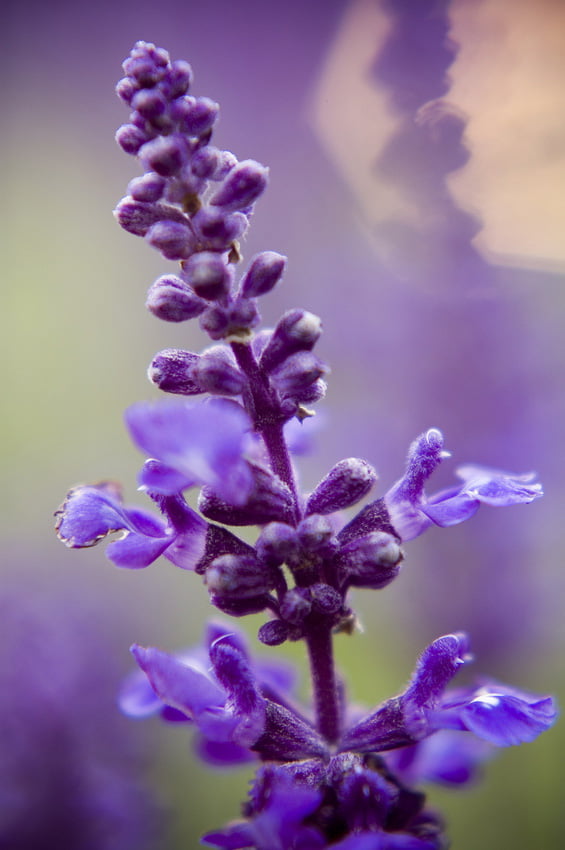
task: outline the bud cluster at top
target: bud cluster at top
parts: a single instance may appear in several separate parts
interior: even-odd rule
[[[146,305],[160,319],[177,322],[200,316],[201,327],[214,339],[244,334],[260,321],[254,299],[273,288],[283,274],[286,258],[268,250],[254,258],[239,285],[235,287],[233,264],[239,260],[238,240],[245,234],[254,203],[266,189],[268,169],[253,160],[239,161],[233,153],[216,147],[210,142],[220,107],[209,98],[191,96],[192,70],[185,61],[171,61],[166,50],[139,41],[123,64],[125,75],[117,87],[118,96],[131,107],[129,122],[121,126],[115,138],[126,153],[136,156],[145,173],[130,182],[127,195],[118,204],[115,214],[121,226],[130,233],[143,237],[167,259],[180,262],[180,274],[161,276],[151,287]]]

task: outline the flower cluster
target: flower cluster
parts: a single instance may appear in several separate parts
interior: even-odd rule
[[[488,681],[453,690],[447,687],[458,669],[471,659],[465,634],[438,637],[422,654],[406,690],[365,714],[348,705],[333,659],[333,635],[353,632],[356,620],[348,598],[350,587],[382,589],[397,576],[405,557],[401,546],[433,526],[447,527],[469,519],[481,505],[504,506],[530,502],[543,494],[533,475],[513,475],[475,465],[458,469],[461,484],[428,496],[426,482],[448,454],[440,430],[430,428],[411,444],[404,475],[379,498],[369,496],[378,476],[369,462],[353,456],[337,462],[309,494],[299,491],[287,430],[293,419],[300,422],[314,414],[305,406],[323,398],[327,368],[312,352],[322,330],[319,318],[299,308],[286,312],[273,329],[254,330],[261,321],[256,301],[280,282],[287,260],[271,250],[254,256],[237,283],[234,268],[241,258],[238,240],[244,235],[254,204],[267,185],[267,168],[210,145],[218,108],[210,99],[188,95],[193,73],[185,62],[171,62],[165,50],[139,41],[126,61],[117,94],[131,107],[130,121],[118,131],[118,143],[141,162],[145,174],[131,182],[116,212],[119,224],[180,264],[178,274],[161,276],[150,288],[147,306],[160,319],[178,322],[195,318],[215,344],[199,353],[170,348],[157,353],[148,370],[151,382],[176,398],[132,405],[125,414],[132,441],[146,457],[138,483],[160,513],[123,503],[120,485],[109,481],[74,487],[57,515],[58,535],[69,547],[90,547],[117,531],[122,534],[108,545],[107,555],[118,567],[144,568],[163,555],[177,566],[202,576],[214,606],[230,617],[269,612],[257,635],[266,646],[304,640],[309,657],[313,707],[300,705],[293,694],[294,676],[280,663],[253,661],[241,634],[224,624],[210,624],[203,646],[177,655],[135,645],[131,649],[140,670],[125,683],[120,699],[123,712],[137,718],[154,714],[195,727],[197,752],[206,762],[225,765],[254,759],[259,765],[243,820],[204,837],[205,843],[219,848],[375,850],[436,850],[444,846],[442,821],[425,807],[425,796],[412,787],[425,779],[459,784],[470,779],[493,747],[528,742],[551,725],[557,713],[552,700]],[[253,544],[235,531],[257,525]],[[196,510],[185,498],[198,487]]]

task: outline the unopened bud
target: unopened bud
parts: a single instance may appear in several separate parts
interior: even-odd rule
[[[272,566],[279,566],[291,559],[296,557],[299,548],[299,544],[295,529],[285,523],[275,522],[271,522],[263,528],[256,543],[256,549],[260,558]]]
[[[215,559],[206,569],[205,580],[213,604],[225,612],[236,616],[240,616],[261,611],[265,608],[268,602],[268,592],[271,586],[271,576],[253,557],[225,554]]]
[[[166,321],[177,322],[188,320],[200,315],[206,309],[207,303],[198,297],[183,280],[173,275],[165,275],[157,279],[149,289],[146,306],[156,317]]]
[[[183,259],[189,256],[191,251],[193,239],[191,231],[189,227],[183,223],[176,221],[164,220],[166,221],[159,221],[150,227],[145,236],[146,239],[150,245],[160,251],[166,259],[173,260],[178,260]]]
[[[321,321],[316,315],[302,309],[295,309],[284,314],[277,324],[268,343],[263,352],[260,363],[261,367],[267,371],[272,371],[287,358],[294,353],[300,351],[311,351],[322,333]]]
[[[232,273],[218,253],[203,251],[192,255],[183,265],[183,277],[198,296],[207,300],[215,300],[220,298],[228,292],[232,281]]]
[[[309,589],[305,588],[295,588],[286,592],[280,605],[280,615],[282,619],[294,625],[300,625],[311,611],[312,607],[310,596]]]
[[[161,176],[169,177],[178,173],[187,160],[188,151],[183,138],[177,134],[168,136],[158,136],[150,141],[139,150],[139,157],[154,171]]]
[[[185,395],[194,395],[207,391],[198,381],[195,368],[200,358],[198,354],[178,349],[165,349],[156,355],[149,366],[148,373],[149,380],[160,389],[166,392]]]
[[[284,362],[272,373],[272,378],[282,398],[295,398],[297,394],[301,394],[320,378],[328,372],[328,367],[310,351],[299,351],[286,358]]]
[[[270,646],[276,646],[285,642],[289,635],[289,627],[285,622],[279,619],[273,619],[262,625],[259,629],[257,637],[264,644]]]
[[[360,458],[347,458],[336,464],[328,474],[317,486],[309,498],[306,507],[306,513],[328,514],[349,507],[357,502],[368,493],[377,479],[376,471],[370,464]]]
[[[261,296],[271,291],[281,278],[286,265],[286,257],[275,252],[271,251],[264,251],[254,257],[240,284],[240,292],[242,296],[251,298]]]
[[[210,348],[201,355],[195,365],[195,375],[198,382],[208,393],[223,395],[238,395],[242,393],[246,383],[246,379],[232,361],[228,349],[219,345]]]
[[[263,192],[267,185],[268,169],[254,160],[245,160],[237,164],[228,174],[224,181],[209,202],[214,206],[218,206],[228,211],[244,210],[253,204]]]
[[[397,576],[404,556],[396,538],[386,532],[376,531],[355,539],[343,546],[339,553],[338,560],[340,571],[346,585],[378,589],[386,586]]]

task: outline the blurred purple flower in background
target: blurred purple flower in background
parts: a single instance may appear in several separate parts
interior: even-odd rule
[[[153,848],[160,835],[162,813],[143,778],[145,757],[138,737],[115,711],[115,693],[121,667],[114,661],[113,639],[99,629],[99,615],[94,614],[94,598],[88,604],[61,589],[40,590],[41,583],[36,581],[33,595],[23,579],[5,576],[0,598],[2,688],[0,692],[0,727],[2,731],[2,757],[0,761],[0,847],[10,850],[51,850],[54,846],[85,850],[137,850]],[[19,567],[30,566],[24,560]]]

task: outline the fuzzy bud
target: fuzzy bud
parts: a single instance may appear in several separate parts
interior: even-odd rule
[[[271,291],[281,278],[285,268],[287,260],[284,256],[272,251],[264,251],[253,258],[250,265],[241,281],[240,288],[240,292],[242,296],[251,298],[261,296]]]
[[[179,135],[171,135],[169,136],[159,136],[149,142],[139,151],[139,155],[143,162],[147,164],[150,168],[158,174],[164,177],[170,177],[178,173],[186,161],[187,157],[187,150],[184,140]]]
[[[213,394],[237,396],[241,394],[247,381],[244,376],[235,365],[227,348],[218,345],[210,348],[201,355],[195,365],[195,375],[198,382],[208,392]]]
[[[312,602],[311,604],[309,589],[305,588],[295,588],[286,592],[280,605],[280,615],[282,619],[294,625],[301,625],[312,609]]]
[[[259,563],[252,557],[239,555],[225,554],[215,559],[206,569],[205,580],[213,604],[225,612],[235,616],[241,616],[263,610],[268,602],[268,594],[271,584],[271,577]]]
[[[165,178],[153,172],[148,172],[143,175],[132,179],[128,185],[128,192],[134,200],[151,203],[159,201],[163,195],[166,183]]]
[[[387,586],[398,574],[403,557],[403,553],[396,538],[386,532],[376,531],[355,539],[343,546],[338,555],[338,562],[341,575],[346,585],[377,589]]]
[[[265,524],[282,518],[291,520],[293,513],[293,499],[289,488],[277,477],[264,468],[254,464],[249,464],[253,477],[253,488],[245,504],[238,506],[231,505],[217,496],[209,486],[202,487],[198,502],[199,511],[210,520],[228,525],[240,526],[244,525]]]
[[[229,291],[232,280],[232,272],[226,265],[221,256],[213,252],[203,251],[192,255],[183,266],[183,277],[198,296],[207,300],[215,300],[222,297]]]
[[[348,458],[337,463],[327,475],[317,486],[309,498],[306,507],[306,514],[327,514],[347,508],[356,503],[368,493],[378,478],[376,472],[370,464],[360,458]]]
[[[321,321],[317,316],[305,310],[295,309],[285,313],[278,322],[262,354],[260,364],[265,371],[272,371],[293,353],[300,351],[311,351],[322,333]]]
[[[227,211],[245,210],[255,202],[264,191],[267,185],[268,169],[253,160],[245,160],[237,164],[228,174],[216,193],[211,197],[210,204],[220,207]]]
[[[259,628],[257,636],[262,643],[268,646],[276,646],[285,642],[289,635],[289,628],[286,622],[279,619],[274,619],[265,623]]]
[[[288,560],[293,558],[298,554],[299,544],[295,529],[285,523],[273,522],[265,526],[260,535],[256,543],[256,549],[260,559],[272,566],[280,566]]]
[[[296,395],[300,395],[319,379],[328,372],[328,367],[310,351],[298,351],[288,357],[272,374],[272,380],[282,398],[294,398]]]
[[[150,227],[145,236],[148,243],[153,247],[160,251],[166,259],[173,260],[178,260],[183,259],[189,256],[192,248],[192,235],[188,226],[183,223],[176,221],[159,221]]]
[[[196,296],[185,282],[173,275],[165,275],[157,279],[149,289],[146,304],[147,308],[158,318],[166,321],[177,322],[188,320],[200,315],[206,308],[206,302]]]
[[[196,377],[196,366],[200,358],[197,354],[178,349],[165,349],[156,355],[149,366],[148,373],[149,380],[160,389],[166,392],[184,395],[193,395],[205,392],[206,388],[201,385]]]

